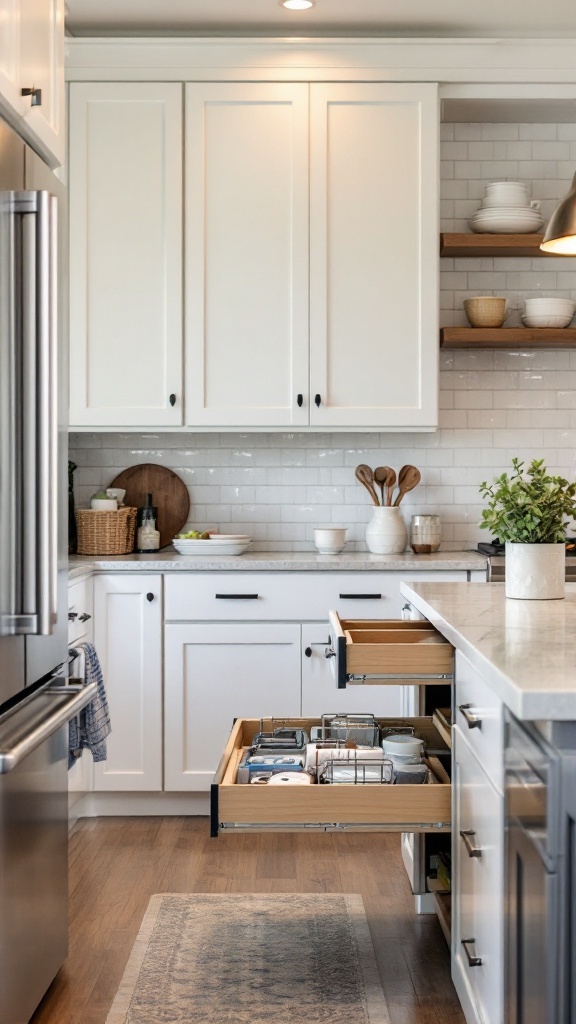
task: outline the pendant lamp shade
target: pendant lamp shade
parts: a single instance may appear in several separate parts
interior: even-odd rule
[[[544,251],[564,255],[576,255],[576,174],[575,174],[570,191],[560,203],[554,212],[549,222],[540,248]]]

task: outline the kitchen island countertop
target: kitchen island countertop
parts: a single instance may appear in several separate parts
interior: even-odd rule
[[[224,555],[188,556],[178,554],[171,546],[157,553],[110,556],[97,556],[77,555],[70,558],[71,579],[90,572],[170,572],[174,571],[201,572],[211,571],[270,572],[286,572],[427,571],[486,571],[488,561],[484,555],[473,551],[441,551],[427,555],[415,555],[411,552],[393,555],[375,555],[365,552],[353,552],[336,555],[321,555],[314,552],[248,552],[236,558]]]
[[[484,680],[517,718],[534,721],[576,721],[576,584],[567,584],[565,600],[534,601],[506,599],[504,584],[452,583],[445,582],[412,584],[401,582],[401,593],[423,615],[470,661]]]

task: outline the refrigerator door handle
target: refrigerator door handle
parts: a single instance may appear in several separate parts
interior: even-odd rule
[[[57,620],[57,510],[58,493],[57,470],[57,365],[56,232],[57,200],[47,192],[11,192],[11,231],[14,238],[13,255],[11,338],[12,361],[11,372],[13,487],[9,532],[13,560],[8,588],[9,608],[3,610],[2,632],[11,635],[51,635]]]
[[[17,711],[8,717],[4,725],[0,724],[0,775],[7,774],[15,769],[22,760],[30,754],[60,728],[68,722],[96,696],[98,690],[96,682],[85,686],[72,686],[49,688],[40,692],[43,698],[49,696],[56,707],[49,707],[45,716],[31,726],[18,728]],[[20,714],[29,718],[33,704],[29,704]]]

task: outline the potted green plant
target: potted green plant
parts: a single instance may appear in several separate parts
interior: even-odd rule
[[[549,476],[543,460],[533,460],[525,471],[523,462],[514,457],[512,474],[504,473],[490,486],[484,481],[480,486],[480,494],[489,501],[482,513],[481,528],[490,530],[506,546],[506,597],[519,599],[557,599],[565,597],[565,538],[568,521],[576,516],[576,483],[570,483],[560,476]]]

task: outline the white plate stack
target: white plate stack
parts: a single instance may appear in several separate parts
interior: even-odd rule
[[[542,227],[544,220],[540,212],[540,201],[530,200],[527,185],[522,182],[506,181],[489,183],[485,188],[485,196],[482,200],[480,209],[474,214],[470,221],[472,231],[478,233],[535,233]]]
[[[247,535],[210,534],[209,539],[190,539],[179,537],[174,538],[172,543],[178,552],[184,555],[201,555],[210,556],[217,555],[238,556],[248,550],[251,544],[251,537]]]

